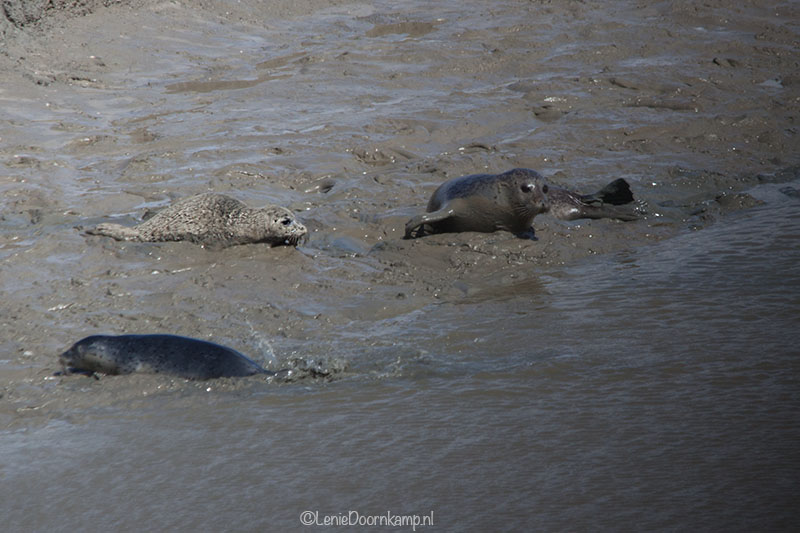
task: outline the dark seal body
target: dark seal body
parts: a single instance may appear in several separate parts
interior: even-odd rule
[[[271,205],[256,209],[226,195],[211,193],[205,193],[185,198],[166,208],[141,224],[131,227],[110,223],[100,224],[94,228],[87,230],[87,234],[108,236],[118,240],[150,242],[187,240],[201,245],[225,247],[238,244],[265,243],[272,246],[281,245],[297,245],[308,231],[287,208]]]
[[[635,201],[626,180],[617,179],[593,195],[581,195],[562,188],[550,185],[534,170],[517,168],[501,174],[477,174],[451,179],[439,186],[433,194],[428,204],[426,213],[414,217],[406,224],[405,238],[421,237],[427,234],[470,231],[482,232],[509,231],[518,236],[528,238],[533,235],[532,221],[537,214],[547,213],[564,220],[573,220],[583,218],[614,218],[622,220],[634,220],[639,218],[636,208],[630,205]]]
[[[143,335],[123,335],[117,336],[97,335],[84,338],[58,357],[66,373],[78,371],[111,374],[150,373],[166,374],[187,379],[202,380],[214,378],[248,376],[256,374],[273,374],[242,354],[230,348],[202,340],[172,335],[147,334]]]

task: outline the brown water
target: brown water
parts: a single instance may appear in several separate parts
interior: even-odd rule
[[[3,499],[4,517],[21,530],[138,529],[143,523],[162,529],[286,530],[299,528],[299,514],[307,509],[324,515],[434,514],[435,525],[446,530],[542,529],[547,530],[631,529],[788,530],[795,523],[799,458],[797,326],[800,322],[800,248],[800,222],[796,202],[784,202],[748,212],[711,228],[637,251],[592,261],[518,285],[506,298],[436,305],[411,314],[350,329],[352,337],[397,339],[396,347],[373,350],[364,345],[358,358],[392,375],[380,378],[358,375],[326,385],[252,386],[229,392],[193,387],[107,405],[65,410],[44,424],[3,431]],[[82,382],[80,393],[116,386],[120,378]]]
[[[106,9],[7,42],[0,93],[0,376],[0,513],[6,531],[209,530],[261,531],[302,529],[301,512],[317,512],[316,518],[429,515],[440,530],[789,530],[797,521],[800,435],[797,332],[800,321],[800,208],[797,163],[797,7],[793,4],[706,9],[680,4],[468,2],[344,4],[321,2],[208,2],[196,9],[156,2]],[[537,241],[522,241],[507,234],[435,236],[411,242],[399,240],[405,222],[445,177],[517,166],[535,167],[560,184],[586,192],[625,176],[651,213],[635,223],[536,220]],[[331,373],[328,379],[303,379],[281,384],[257,378],[188,382],[156,376],[54,377],[57,354],[85,334],[100,333],[179,333],[227,344],[277,369],[302,359]],[[176,198],[208,190],[229,193],[252,205],[275,202],[292,207],[313,232],[300,249],[248,246],[209,251],[186,243],[124,243],[83,235],[77,228],[113,218],[129,224]],[[412,527],[341,527],[336,529],[408,530]]]

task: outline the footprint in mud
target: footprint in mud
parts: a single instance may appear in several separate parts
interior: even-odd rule
[[[370,30],[366,32],[366,37],[379,37],[392,34],[405,34],[413,38],[420,37],[432,32],[436,29],[436,24],[430,22],[408,21],[385,24],[377,24]]]

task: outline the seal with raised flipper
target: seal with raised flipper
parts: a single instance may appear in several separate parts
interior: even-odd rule
[[[275,375],[244,355],[230,348],[210,342],[192,338],[165,334],[141,334],[137,335],[96,335],[87,337],[79,341],[58,357],[65,374],[76,373],[130,374],[139,373],[164,374],[194,380],[204,380],[222,377],[240,377],[258,374]]]
[[[613,181],[595,194],[582,195],[548,184],[539,173],[530,169],[518,168],[499,174],[477,174],[459,177],[446,181],[435,190],[428,204],[426,213],[414,217],[405,225],[405,238],[413,238],[435,233],[461,232],[465,231],[490,232],[505,230],[524,238],[531,238],[533,234],[532,221],[537,214],[547,213],[564,220],[573,220],[583,218],[613,218],[623,220],[634,220],[640,218],[628,183],[623,178]]]
[[[283,245],[297,245],[307,232],[306,227],[298,221],[292,211],[279,206],[271,205],[255,209],[229,196],[213,193],[204,193],[185,198],[159,212],[141,224],[131,227],[110,223],[104,223],[87,230],[87,234],[108,236],[118,240],[150,242],[187,240],[201,245],[222,247],[239,244],[264,243],[272,246]]]

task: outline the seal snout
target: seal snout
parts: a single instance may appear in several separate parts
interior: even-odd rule
[[[519,200],[523,206],[518,209],[519,214],[531,220],[524,223],[528,225],[536,215],[546,212],[549,206],[549,199],[548,197],[549,187],[545,181],[538,175],[533,175],[522,181],[518,186],[520,195]]]
[[[304,232],[303,234],[287,236],[284,240],[276,243],[273,246],[285,245],[290,246],[297,246],[304,242],[307,238],[307,236]]]
[[[530,188],[531,200],[536,205],[541,208],[540,212],[544,210],[548,201],[548,197],[549,187],[545,181],[539,179],[534,182],[525,185]]]
[[[66,351],[59,355],[59,363],[62,369],[62,373],[66,375],[70,373],[70,367],[72,366],[73,356],[72,351],[73,353],[73,348]]]
[[[293,216],[285,215],[278,223],[281,231],[283,234],[283,239],[278,241],[277,245],[283,244],[291,246],[297,246],[307,238],[307,228]]]
[[[83,371],[94,371],[90,370],[92,355],[92,348],[97,337],[95,336],[85,338],[75,343],[68,349],[59,355],[59,362],[62,368],[62,373],[66,375]]]

